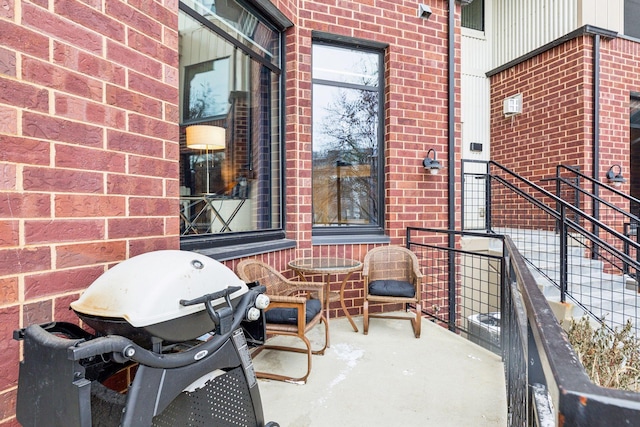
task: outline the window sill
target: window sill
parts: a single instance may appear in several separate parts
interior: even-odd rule
[[[214,259],[220,262],[235,259],[272,252],[288,249],[297,247],[295,240],[285,239],[276,240],[248,243],[195,250],[196,252]]]
[[[330,245],[343,244],[341,245],[350,244],[371,244],[390,243],[390,239],[388,236],[379,234],[355,234],[353,235],[343,235],[321,236],[316,236],[312,237],[312,245]]]

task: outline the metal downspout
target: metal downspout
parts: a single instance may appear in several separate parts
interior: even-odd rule
[[[455,0],[448,0],[448,7],[448,112],[448,211],[448,227],[449,231],[455,231],[455,123],[455,17]],[[456,319],[455,268],[455,259],[453,251],[448,251],[449,311],[449,329],[455,330],[455,321],[451,323],[451,319]],[[448,245],[451,249],[455,247],[455,235],[452,233],[448,233]]]
[[[455,230],[455,146],[455,0],[449,0],[448,25],[448,120],[448,226],[449,230]],[[451,242],[453,242],[453,236],[450,236]]]
[[[599,125],[600,117],[599,111],[600,107],[600,49],[601,35],[596,33],[594,36],[593,59],[593,149],[592,176],[594,180],[592,184],[592,192],[595,197],[592,209],[592,217],[599,221],[599,202],[597,201],[599,197],[599,185],[594,181],[598,180],[598,175],[600,168],[599,156],[600,154],[600,142],[599,135],[600,129]],[[599,228],[595,223],[593,227],[593,232],[595,236],[599,236]],[[594,247],[592,251],[593,256],[597,256],[598,247]]]

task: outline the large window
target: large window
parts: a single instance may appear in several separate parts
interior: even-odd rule
[[[315,39],[312,52],[313,77],[313,215],[314,235],[366,233],[381,233],[383,224],[382,169],[382,155],[383,57],[383,51],[337,44]]]
[[[212,0],[202,1],[185,0],[180,3],[179,27],[180,81],[180,208],[182,247],[187,249],[229,243],[241,243],[243,237],[256,241],[256,233],[282,230],[281,115],[280,32],[247,6],[233,0],[217,1]]]

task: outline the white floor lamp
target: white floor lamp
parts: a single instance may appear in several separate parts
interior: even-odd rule
[[[226,132],[223,127],[208,125],[193,125],[186,128],[186,144],[188,148],[195,149],[205,150],[206,156],[206,193],[210,192],[209,159],[209,150],[214,151],[224,149],[226,146]]]

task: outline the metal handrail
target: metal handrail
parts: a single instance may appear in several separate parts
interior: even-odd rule
[[[527,330],[531,331],[531,339],[535,342],[535,346],[528,346],[525,356],[527,373],[523,376],[528,379],[529,386],[533,387],[535,382],[543,380],[555,410],[553,424],[545,423],[539,425],[568,425],[598,427],[617,425],[640,425],[640,393],[626,391],[598,386],[590,380],[561,327],[527,267],[523,258],[509,237],[505,238],[505,254],[508,258],[513,278],[526,313],[528,328],[525,328],[523,339],[527,339]],[[505,331],[505,334],[512,333],[518,334],[518,331]],[[530,419],[527,425],[537,425]]]
[[[640,265],[637,261],[588,230],[572,220],[567,218],[565,214],[560,213],[546,205],[502,178],[494,176],[492,178],[496,180],[541,209],[556,219],[570,226],[571,229],[578,231],[583,235],[591,240],[596,242],[598,246],[619,257],[621,261],[627,262],[640,270]],[[637,249],[640,249],[640,244],[632,240],[598,220],[591,217],[583,211],[560,199],[563,208],[568,208],[581,215],[586,220],[605,230],[615,237],[623,241],[626,241]]]
[[[633,241],[623,234],[610,227],[606,224],[581,210],[554,194],[546,190],[527,179],[523,177],[494,161],[489,161],[488,164],[496,166],[514,178],[525,184],[536,191],[540,192],[546,197],[548,197],[559,205],[581,215],[582,218],[601,229],[606,231],[614,237],[623,242],[627,241],[632,246],[637,249],[640,249],[640,243]],[[555,210],[540,202],[533,197],[523,192],[518,191],[531,202],[534,201],[537,206],[545,206],[545,211]],[[604,246],[608,246],[615,252],[625,255],[616,248],[599,239],[598,243]],[[491,178],[499,179],[503,182],[509,182],[499,177],[491,175]],[[510,184],[511,189],[518,188]],[[593,238],[597,236],[592,234]],[[633,263],[637,262],[633,259]]]
[[[604,188],[625,199],[636,204],[640,205],[640,200],[621,191],[598,180],[588,176],[582,173],[577,169],[573,167],[568,165],[561,164],[556,167],[556,174],[559,178],[560,169],[563,168],[592,183],[599,186]],[[635,217],[635,215],[631,214],[632,215]]]
[[[538,286],[523,257],[509,236],[487,233],[419,228],[407,228],[407,246],[416,252],[424,269],[434,268],[431,252],[421,252],[424,246],[437,246],[443,252],[441,259],[449,257],[445,253],[461,254],[469,253],[448,245],[453,238],[460,236],[475,236],[482,238],[501,239],[501,255],[480,254],[486,261],[501,258],[499,281],[501,324],[499,333],[502,359],[504,363],[505,380],[509,426],[533,427],[570,425],[575,426],[606,427],[613,425],[640,426],[640,393],[598,386],[590,379],[545,297]],[[460,293],[465,284],[458,282],[448,283],[444,289],[446,277],[435,276],[430,286],[444,290],[451,295],[450,299],[464,301]],[[450,330],[465,336],[464,331],[458,327],[463,317],[464,309],[460,307],[454,310],[455,316],[438,317],[438,321],[448,324]],[[486,287],[487,283],[473,280],[470,286]],[[448,273],[459,274],[460,265]]]

